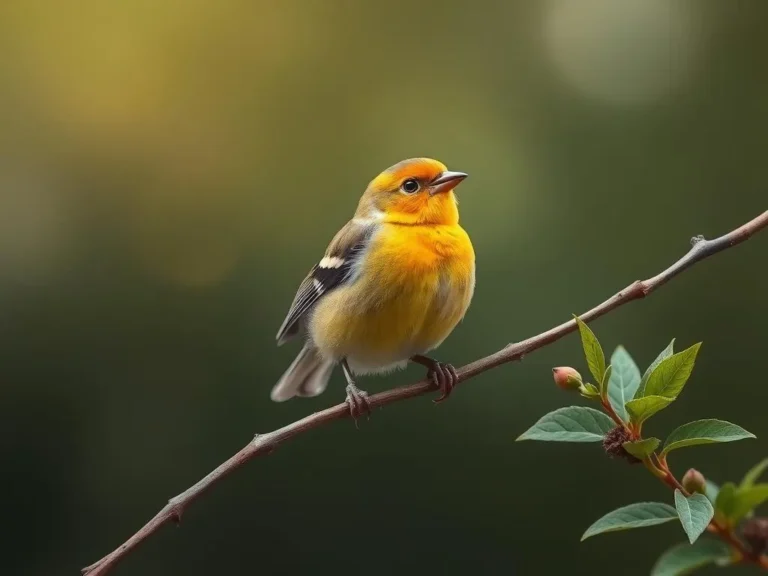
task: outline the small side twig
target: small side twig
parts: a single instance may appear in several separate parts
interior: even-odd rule
[[[186,508],[220,480],[257,456],[268,453],[286,441],[302,433],[333,421],[350,417],[347,403],[341,403],[322,411],[315,413],[272,432],[256,436],[249,444],[194,485],[175,497],[135,534],[119,547],[95,563],[83,569],[83,574],[89,576],[104,576],[123,558],[162,526],[179,519]],[[755,233],[768,226],[768,210],[747,223],[725,235],[712,240],[694,237],[691,248],[685,255],[659,274],[648,279],[634,282],[607,300],[580,316],[581,320],[588,322],[600,317],[629,302],[646,296],[697,262],[746,240]],[[553,343],[577,329],[577,324],[573,319],[542,333],[517,343],[511,344],[495,353],[471,363],[457,370],[459,384],[500,365],[521,359],[524,355]],[[382,406],[423,395],[436,389],[435,385],[429,380],[423,380],[414,384],[402,386],[370,396],[368,400],[372,408]]]

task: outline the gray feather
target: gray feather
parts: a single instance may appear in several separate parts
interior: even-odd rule
[[[289,310],[276,336],[278,346],[293,339],[301,332],[307,316],[319,299],[333,289],[350,280],[350,274],[357,260],[365,249],[375,228],[371,222],[362,223],[352,219],[338,232],[326,250],[324,258],[312,268],[299,287]]]
[[[326,388],[335,364],[320,357],[312,346],[307,343],[271,391],[271,399],[276,402],[281,402],[296,396],[308,397],[315,396],[323,392]]]

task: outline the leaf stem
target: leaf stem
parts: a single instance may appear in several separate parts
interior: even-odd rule
[[[655,465],[650,455],[642,460],[642,461],[645,466],[653,475],[662,480],[666,482],[666,473]]]
[[[667,483],[674,489],[680,490],[687,498],[690,494],[677,479],[669,468],[665,455],[657,455],[654,453],[656,459],[659,467],[665,474]]]

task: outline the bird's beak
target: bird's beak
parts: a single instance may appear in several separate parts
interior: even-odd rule
[[[465,172],[444,171],[429,183],[429,192],[430,196],[440,193],[451,191],[463,180],[468,176]]]

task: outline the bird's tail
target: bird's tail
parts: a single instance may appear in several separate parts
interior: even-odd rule
[[[271,391],[271,399],[276,402],[281,402],[296,396],[309,397],[318,395],[324,391],[330,378],[334,365],[332,361],[321,358],[316,349],[306,343],[304,347]]]

